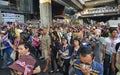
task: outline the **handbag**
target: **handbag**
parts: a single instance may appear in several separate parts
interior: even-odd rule
[[[57,64],[61,67],[63,67],[64,62],[60,56],[58,59],[58,60]]]
[[[17,51],[13,50],[10,56],[14,61],[16,58],[16,52]]]

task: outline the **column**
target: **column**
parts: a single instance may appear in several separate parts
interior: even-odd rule
[[[51,26],[52,24],[52,11],[51,4],[51,0],[39,0],[40,6],[40,18],[42,26],[43,27],[47,27],[47,28]]]
[[[1,25],[3,21],[2,18],[3,17],[1,13],[1,8],[0,10],[0,23]]]

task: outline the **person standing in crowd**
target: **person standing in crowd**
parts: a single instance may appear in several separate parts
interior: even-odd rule
[[[104,39],[101,34],[101,27],[98,23],[98,25],[95,30],[95,34],[91,39],[91,40],[94,45],[94,49],[95,57],[95,61],[99,62],[99,63],[103,64],[102,55],[102,51]]]
[[[79,55],[80,45],[80,39],[76,38],[74,38],[73,41],[72,53],[70,61],[70,64],[69,75],[74,75],[74,72],[73,65],[76,60],[79,59]]]
[[[104,61],[102,57],[103,56],[103,52],[102,49],[104,44],[104,40],[107,36],[108,38],[108,36],[105,31],[102,30],[101,33],[102,34],[94,39],[96,40],[95,43],[96,43],[94,48],[95,56],[95,61],[99,62],[99,63],[103,64]]]
[[[63,70],[63,74],[65,75],[69,75],[69,70],[70,64],[70,60],[72,52],[72,50],[70,49],[72,49],[70,45],[68,43],[67,37],[64,36],[62,39],[61,44],[62,42],[62,46],[61,46],[59,51],[60,53],[60,57],[63,61],[64,62],[62,68],[64,68]],[[63,66],[64,66],[65,67],[63,67]],[[65,71],[64,72],[64,70],[65,70]]]
[[[115,64],[118,71],[116,75],[120,75],[120,42],[118,43],[117,43],[115,47],[116,53],[116,63]]]
[[[118,33],[118,37],[120,40],[120,23],[119,23],[117,29]]]
[[[84,28],[80,27],[80,31],[77,33],[77,37],[81,40],[83,39],[84,33]]]
[[[13,44],[13,40],[9,39],[7,30],[5,31],[0,31],[2,32],[1,36],[3,41],[4,46],[3,50],[2,48],[4,54],[3,57],[3,63],[2,68],[7,68],[9,64],[10,65],[13,61],[13,60],[10,56],[14,48]],[[3,30],[4,30],[4,29],[3,28]]]
[[[33,71],[32,71],[32,75],[35,75],[35,74],[40,73],[41,69],[40,69],[40,66],[38,65],[38,61],[36,59],[33,54],[31,54],[29,49],[30,47],[29,47],[29,44],[26,42],[20,43],[18,47],[19,58],[15,61],[16,62],[17,60],[21,59],[25,54],[26,56],[32,56],[32,57],[36,62],[35,62],[35,65],[33,65]],[[14,72],[14,75],[18,74],[17,75],[23,75],[23,73],[19,71],[20,69],[17,71],[14,70],[13,72]],[[10,65],[10,68],[12,68],[14,64],[15,65],[14,63]],[[29,62],[30,64],[31,62]],[[27,63],[25,63],[27,65]],[[22,64],[21,67],[22,67]],[[27,59],[26,60],[27,60]],[[17,65],[16,65],[17,66]],[[11,66],[12,66],[12,67]],[[24,67],[24,66],[23,66]],[[25,72],[24,73],[25,73]]]
[[[58,53],[60,49],[60,42],[59,37],[56,31],[53,31],[51,34],[51,61],[52,59],[51,64],[51,66],[52,70],[48,73],[52,73],[60,71],[59,70],[59,68],[57,62]]]
[[[75,75],[103,75],[103,68],[101,64],[95,61],[94,60],[94,55],[93,51],[91,47],[83,46],[81,46],[80,49],[79,55],[79,59],[77,59],[73,65],[75,73]]]
[[[67,31],[67,35],[66,33],[67,36],[69,46],[71,44],[71,40],[72,36],[71,28],[70,27]]]
[[[115,28],[111,28],[109,29],[110,33],[110,35],[107,39],[106,37],[104,41],[103,52],[104,66],[104,75],[115,75],[115,63],[114,65],[115,61],[115,48],[114,50],[116,43],[118,43],[120,41],[117,37],[117,29]]]
[[[73,42],[72,53],[72,57],[71,57],[74,63],[75,59],[78,59],[78,52],[80,48],[80,39],[78,38],[74,38]]]
[[[47,33],[47,28],[43,28],[43,35],[41,39],[41,46],[42,52],[42,56],[44,56],[46,62],[45,67],[43,71],[44,72],[48,71],[48,67],[50,63],[51,59],[50,60],[51,48],[50,49],[51,42],[50,37]]]
[[[63,35],[60,30],[59,27],[55,27],[54,29],[57,33],[59,37],[61,43],[61,39]]]
[[[30,34],[26,32],[21,32],[20,34],[20,38],[21,42],[27,42],[29,44],[30,48],[30,52],[37,58],[37,50],[32,44],[29,40],[30,36]]]
[[[37,32],[36,31],[35,36],[32,37],[32,44],[37,50],[37,54],[36,54],[39,59],[40,52],[39,48],[40,44],[40,37],[39,39],[40,34]]]

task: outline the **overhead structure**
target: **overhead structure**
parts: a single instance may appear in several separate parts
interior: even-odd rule
[[[92,5],[92,7],[105,5],[109,3],[114,3],[115,0],[87,0],[89,1],[85,1],[85,6],[87,7],[91,7]]]
[[[52,0],[55,1],[61,4],[62,5],[69,7],[72,7],[76,9],[77,10],[83,10],[83,7],[81,3],[77,0]]]
[[[92,17],[103,16],[118,15],[119,14],[118,11],[118,5],[115,3],[120,3],[120,2],[116,2],[116,0],[55,0],[53,1],[58,1],[59,3],[65,5],[63,6],[67,6],[70,7],[68,6],[72,7],[77,10],[80,11],[81,17]]]

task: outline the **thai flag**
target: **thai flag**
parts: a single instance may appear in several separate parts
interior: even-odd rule
[[[3,41],[6,41],[8,38],[8,33],[3,37]]]
[[[19,23],[16,19],[15,21],[15,25],[16,27]]]

